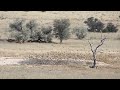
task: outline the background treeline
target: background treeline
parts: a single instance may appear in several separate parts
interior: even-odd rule
[[[27,23],[26,20],[22,19],[17,19],[13,21],[13,22],[9,24],[9,31],[11,35],[11,37],[7,40],[10,42],[14,41],[15,42],[19,43],[32,42],[37,42],[52,43],[52,39],[55,38],[59,39],[61,44],[64,41],[62,40],[69,39],[72,33],[73,34],[77,37],[75,38],[81,39],[85,38],[87,36],[87,32],[99,32],[106,33],[111,32],[111,33],[115,32],[114,33],[118,31],[117,25],[115,25],[112,23],[107,23],[107,25],[106,26],[103,22],[96,18],[92,17],[91,17],[87,19],[83,23],[87,25],[88,27],[87,29],[82,27],[76,27],[72,29],[74,30],[70,30],[70,26],[71,24],[69,19],[55,19],[53,22],[53,26],[43,26],[40,28],[39,29],[39,24],[35,21],[37,20],[29,20]]]

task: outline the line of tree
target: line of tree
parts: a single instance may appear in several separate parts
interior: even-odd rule
[[[35,20],[31,20],[28,22],[27,23],[25,22],[26,20],[21,19],[17,19],[15,20],[11,23],[9,25],[10,30],[9,31],[11,34],[11,38],[18,43],[31,42],[40,42],[51,43],[52,41],[52,37],[54,36],[60,40],[60,43],[62,43],[64,39],[68,39],[70,35],[70,31],[69,33],[70,28],[68,27],[70,27],[70,23],[69,19],[56,19],[55,18],[54,23],[52,28],[51,26],[38,28],[38,25]],[[14,41],[10,39],[9,39],[8,41]]]
[[[15,20],[11,23],[9,25],[10,30],[8,31],[10,31],[12,40],[10,39],[7,41],[16,41],[17,43],[34,42],[39,42],[52,43],[52,38],[54,37],[59,39],[60,40],[60,44],[65,40],[69,38],[71,33],[70,32],[70,20],[68,19],[55,19],[53,22],[53,26],[51,27],[52,26],[38,28],[39,25],[38,24],[35,20],[29,20],[27,23],[26,20],[22,19],[17,19]],[[81,27],[77,27],[73,28],[72,33],[73,34],[79,39],[82,39],[86,37],[87,35],[86,31],[93,32],[101,32],[101,31],[105,33],[106,32],[116,32],[118,31],[117,26],[116,26],[112,23],[108,23],[106,27],[104,26],[106,25],[101,22],[101,21],[96,18],[92,17],[88,18],[84,23],[87,24],[88,28],[88,29],[83,28]]]

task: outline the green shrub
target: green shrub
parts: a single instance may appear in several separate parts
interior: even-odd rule
[[[17,20],[13,21],[14,22],[9,24],[10,31],[12,38],[14,38],[16,42],[21,43],[23,43],[28,40],[28,33],[27,35],[28,32],[24,26],[24,24],[25,20],[21,19],[15,19]]]
[[[85,28],[81,28],[77,27],[75,28],[74,28],[72,33],[75,34],[78,39],[82,39],[86,37],[87,33],[87,30]]]

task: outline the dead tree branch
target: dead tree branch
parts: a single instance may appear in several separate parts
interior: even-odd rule
[[[103,45],[105,40],[106,40],[106,38],[102,38],[104,39],[101,39],[100,43],[93,51],[93,47],[89,40],[88,41],[91,48],[91,50],[93,54],[93,60],[94,62],[92,67],[91,65],[91,68],[95,68],[96,66],[96,54],[99,47]]]

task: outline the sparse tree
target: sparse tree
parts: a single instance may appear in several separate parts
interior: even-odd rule
[[[42,30],[41,28],[42,34],[44,38],[43,38],[45,42],[50,43],[52,42],[52,38],[53,36],[52,31],[53,31],[52,27],[48,26],[50,27],[45,27],[47,28],[43,27]]]
[[[117,26],[116,26],[112,23],[108,23],[106,28],[101,32],[105,32],[103,33],[107,32],[117,32],[118,31]]]
[[[52,41],[53,34],[52,31],[53,31],[52,27],[42,27],[40,30],[35,33],[35,38],[38,42],[42,42],[51,43]]]
[[[37,25],[38,25],[35,20],[30,20],[26,25],[26,26],[30,32],[30,39],[33,41],[35,38],[35,34],[37,29]]]
[[[41,42],[45,41],[43,39],[44,37],[42,32],[41,31],[37,31],[35,34],[35,40],[34,41]]]
[[[106,40],[106,37],[102,38],[102,30],[101,32],[101,38],[100,42],[95,48],[94,50],[93,47],[93,46],[89,40],[88,40],[91,50],[91,51],[93,55],[92,58],[93,56],[93,65],[89,67],[94,68],[96,67],[96,59],[97,61],[96,57],[98,48],[102,46],[103,45],[105,40]]]
[[[24,24],[25,20],[21,19],[16,19],[14,22],[9,24],[11,35],[11,36],[15,38],[16,42],[20,43],[24,43],[28,38],[27,32],[28,33],[25,27],[24,28]]]
[[[88,25],[88,31],[91,32],[99,32],[104,29],[104,25],[101,21],[96,18],[92,17],[91,17],[86,20],[88,21],[83,22]]]
[[[54,25],[53,23],[54,27],[54,33],[56,38],[60,39],[60,45],[64,39],[68,39],[70,35],[69,30],[70,23],[69,19],[57,19],[55,20],[54,21]]]

